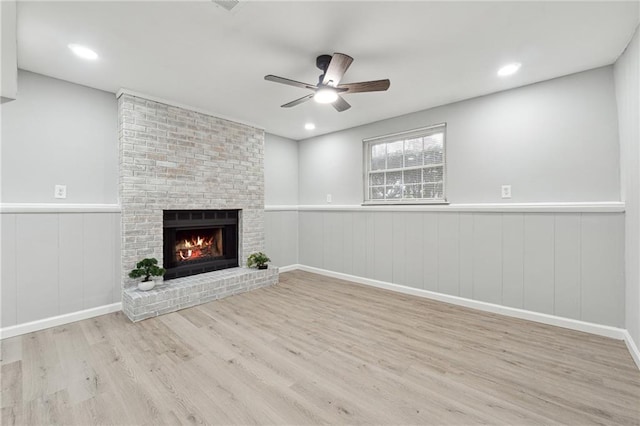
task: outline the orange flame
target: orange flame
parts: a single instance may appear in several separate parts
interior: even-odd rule
[[[206,255],[211,255],[210,249],[214,244],[214,237],[204,238],[200,236],[196,236],[190,239],[192,240],[186,239],[176,245],[176,252],[181,260],[191,260]]]

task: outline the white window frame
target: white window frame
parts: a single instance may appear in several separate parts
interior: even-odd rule
[[[425,127],[381,136],[371,138],[363,139],[363,205],[393,205],[438,204],[448,204],[447,197],[447,159],[446,155],[447,135],[447,127],[446,122]],[[427,136],[435,133],[439,133],[441,128],[443,135],[442,163],[443,175],[443,191],[442,198],[434,199],[395,199],[391,200],[369,199],[369,182],[371,162],[371,146],[381,143],[387,143],[401,141],[409,139]],[[406,170],[411,168],[403,166],[396,171]]]

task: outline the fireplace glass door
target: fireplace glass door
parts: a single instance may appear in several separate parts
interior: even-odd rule
[[[163,238],[164,252],[164,266],[167,270],[164,279],[169,279],[238,266],[238,210],[199,210],[197,211],[164,211],[164,234]]]

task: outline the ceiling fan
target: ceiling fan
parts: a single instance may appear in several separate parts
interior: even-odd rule
[[[316,58],[316,66],[324,72],[319,76],[319,80],[317,85],[308,84],[272,75],[265,75],[265,80],[311,90],[315,92],[280,106],[286,108],[293,107],[309,100],[312,98],[320,103],[331,103],[338,112],[344,111],[352,107],[341,95],[345,94],[380,91],[386,91],[390,85],[389,79],[342,84],[339,83],[354,59],[346,54],[338,53],[332,55],[321,55]]]

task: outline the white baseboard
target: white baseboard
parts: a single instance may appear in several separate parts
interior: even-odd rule
[[[57,316],[4,328],[0,329],[0,340],[41,330],[82,320],[122,310],[122,304],[119,302],[113,304],[101,306],[67,314]]]
[[[376,287],[402,293],[426,298],[484,311],[570,329],[589,333],[620,340],[627,340],[625,336],[628,332],[624,329],[566,318],[515,308],[439,293],[421,289],[417,289],[396,284],[331,271],[304,265],[290,265],[296,269]]]
[[[279,272],[283,273],[286,272],[302,269],[301,268],[302,265],[298,264],[293,264],[291,265],[290,265],[279,267]]]
[[[279,268],[281,273],[297,270],[310,272],[402,293],[426,298],[484,311],[561,327],[608,337],[620,340],[624,340],[636,365],[640,368],[640,350],[627,330],[609,326],[602,325],[545,314],[478,301],[429,291],[351,275],[298,264],[287,265]],[[0,329],[0,340],[82,320],[122,310],[122,303],[116,303],[58,316]]]
[[[624,340],[628,348],[631,355],[639,369],[640,369],[640,350],[634,341],[632,337],[628,331],[624,329]]]

